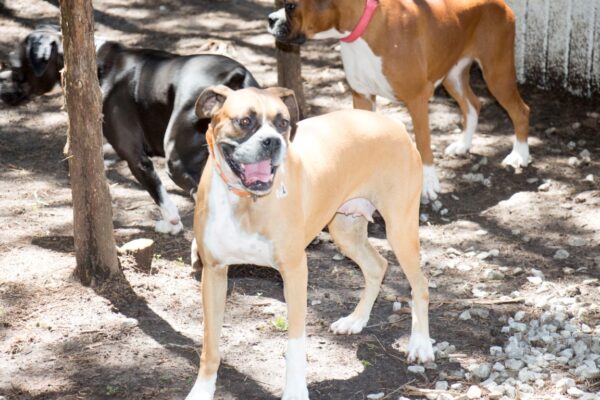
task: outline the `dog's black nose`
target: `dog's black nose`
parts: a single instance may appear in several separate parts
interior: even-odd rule
[[[277,23],[277,17],[276,17],[271,14],[271,15],[268,16],[268,20],[269,28],[273,29],[274,28],[276,23]]]
[[[262,145],[265,150],[273,151],[278,150],[281,144],[279,139],[273,138],[267,138],[262,141]]]

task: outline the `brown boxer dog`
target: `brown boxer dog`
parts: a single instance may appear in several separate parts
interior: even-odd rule
[[[283,400],[308,400],[306,381],[305,323],[307,309],[307,260],[305,249],[326,224],[333,239],[343,253],[359,265],[365,278],[365,288],[354,311],[331,325],[331,331],[340,334],[359,333],[366,325],[387,267],[387,261],[368,243],[367,224],[376,208],[386,222],[387,238],[412,288],[412,330],[407,352],[409,360],[430,361],[434,358],[428,327],[428,283],[420,269],[419,254],[419,205],[422,177],[422,167],[419,154],[403,126],[382,115],[362,110],[345,110],[305,120],[298,124],[294,141],[290,143],[290,134],[298,112],[293,91],[281,88],[261,89],[250,88],[234,91],[222,85],[204,90],[198,99],[196,110],[200,117],[212,117],[206,136],[211,155],[200,180],[194,219],[195,244],[191,251],[199,253],[202,263],[202,297],[204,316],[204,337],[198,378],[186,400],[212,400],[220,359],[218,345],[226,300],[228,264],[252,264],[273,267],[281,273],[288,312],[288,343],[286,355],[286,377]]]
[[[516,134],[512,151],[502,162],[515,167],[527,166],[530,161],[528,143],[529,109],[520,96],[517,88],[514,61],[515,16],[504,0],[286,0],[284,8],[269,15],[269,30],[279,41],[301,44],[312,38],[340,38],[342,59],[348,82],[352,89],[354,108],[374,110],[376,95],[404,102],[412,118],[416,140],[424,165],[423,200],[435,199],[440,189],[433,163],[428,116],[428,101],[437,85],[441,83],[460,106],[463,116],[464,131],[461,139],[448,146],[445,152],[450,155],[464,154],[469,151],[478,120],[480,102],[471,89],[469,82],[469,70],[474,61],[480,65],[490,92],[506,110],[512,120]]]

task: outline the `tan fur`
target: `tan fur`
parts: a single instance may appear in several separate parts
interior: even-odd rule
[[[422,176],[420,156],[402,125],[375,113],[358,110],[336,112],[302,121],[294,141],[290,143],[285,164],[276,174],[272,192],[256,199],[240,198],[235,214],[244,230],[258,233],[273,242],[275,263],[283,278],[285,299],[288,307],[289,339],[304,336],[307,298],[307,265],[305,248],[324,226],[328,225],[332,236],[343,252],[360,265],[366,279],[366,288],[354,313],[367,317],[379,290],[387,264],[367,241],[366,219],[335,215],[338,208],[347,200],[359,197],[368,199],[379,211],[386,222],[388,239],[412,287],[417,318],[413,318],[413,330],[429,337],[427,312],[428,304],[427,282],[420,269],[419,256],[418,218]],[[209,160],[200,181],[194,218],[194,232],[203,266],[202,283],[204,318],[204,342],[199,376],[207,378],[216,373],[219,362],[218,341],[224,311],[227,267],[222,265],[203,244],[213,169],[213,160]],[[232,135],[228,121],[241,115],[248,109],[262,110],[269,116],[286,112],[283,103],[272,94],[255,89],[244,89],[230,94],[222,109],[215,114],[210,129],[217,143],[226,135]],[[287,197],[278,197],[275,191],[283,184],[287,189]]]

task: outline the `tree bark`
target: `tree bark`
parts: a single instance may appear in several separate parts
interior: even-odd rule
[[[300,111],[300,120],[306,116],[306,103],[302,83],[301,68],[300,45],[284,44],[276,40],[277,75],[278,73],[278,85],[294,90]],[[275,0],[276,9],[281,9],[284,5],[284,0]]]
[[[113,235],[112,208],[109,189],[105,179],[102,149],[102,129],[101,96],[96,69],[93,10],[91,0],[60,0],[61,26],[63,41],[65,65],[62,78],[68,119],[68,154],[73,203],[73,223],[76,258],[76,268],[73,274],[85,285],[93,285],[113,274],[120,273],[115,240]]]

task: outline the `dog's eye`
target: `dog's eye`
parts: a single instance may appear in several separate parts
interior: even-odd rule
[[[246,128],[250,126],[252,122],[250,118],[248,117],[244,117],[239,120],[238,123],[242,128]]]
[[[285,6],[286,11],[290,12],[294,10],[296,8],[296,4],[294,3],[286,3]]]
[[[287,130],[290,125],[290,121],[289,121],[285,119],[280,119],[277,123],[279,129],[282,130]]]

